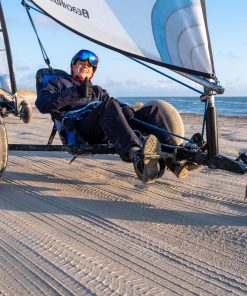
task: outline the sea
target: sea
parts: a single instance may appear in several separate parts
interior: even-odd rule
[[[119,100],[130,105],[134,105],[138,102],[146,103],[155,100],[163,100],[169,103],[175,107],[179,113],[204,113],[205,103],[201,102],[199,97],[174,97],[118,97]],[[215,96],[216,111],[218,115],[239,116],[247,116],[247,97],[223,97]]]

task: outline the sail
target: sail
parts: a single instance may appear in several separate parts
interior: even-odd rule
[[[29,0],[53,19],[74,32],[97,43],[125,54],[151,63],[163,66],[178,71],[201,76],[207,78],[212,77],[214,70],[209,37],[207,27],[205,5],[204,0],[124,0]]]
[[[3,12],[1,2],[0,0],[0,88],[1,88],[8,92],[12,94],[15,94],[17,89],[16,88],[15,76],[14,75],[12,58],[11,53],[8,36]]]

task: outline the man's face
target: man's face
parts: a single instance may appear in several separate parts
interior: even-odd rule
[[[73,77],[76,78],[81,81],[84,81],[87,76],[89,80],[92,76],[93,74],[93,68],[89,63],[88,61],[84,61],[78,60],[75,65],[72,65],[72,69]]]

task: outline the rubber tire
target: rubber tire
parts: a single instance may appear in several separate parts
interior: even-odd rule
[[[183,121],[180,115],[176,109],[169,103],[165,101],[161,100],[154,100],[156,101],[151,101],[146,103],[144,106],[148,106],[152,105],[153,106],[157,106],[166,118],[170,131],[180,136],[184,137],[184,126]],[[179,138],[175,137],[176,144],[178,145],[182,144],[184,140]]]
[[[5,126],[1,117],[0,118],[0,179],[1,179],[4,173],[7,166],[8,156],[8,145],[7,132]]]
[[[29,123],[31,119],[32,115],[32,108],[31,104],[27,101],[26,100],[22,100],[20,103],[19,108],[20,112],[24,114],[21,116],[21,120],[22,119],[24,123]]]

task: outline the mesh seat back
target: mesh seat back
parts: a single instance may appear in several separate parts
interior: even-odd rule
[[[42,68],[38,70],[36,74],[36,89],[38,94],[39,92],[43,86],[45,86],[49,80],[54,79],[52,78],[64,77],[69,75],[68,73],[64,71],[59,69],[47,68]]]

